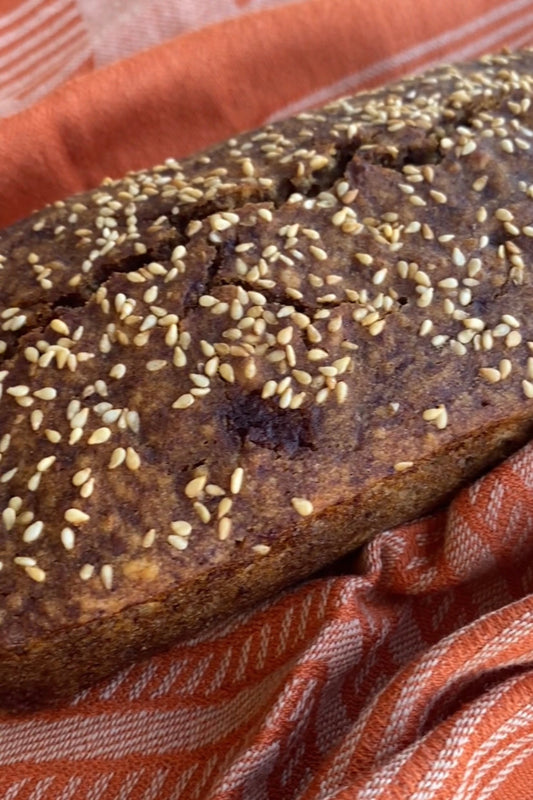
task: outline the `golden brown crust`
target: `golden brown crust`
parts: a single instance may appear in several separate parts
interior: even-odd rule
[[[384,528],[425,512],[530,438],[533,389],[531,258],[533,243],[531,144],[531,51],[458,68],[447,67],[388,89],[354,98],[241,137],[178,165],[173,161],[48,208],[0,235],[0,550],[0,698],[4,705],[30,704],[46,689],[48,699],[63,697],[122,666],[315,571]]]

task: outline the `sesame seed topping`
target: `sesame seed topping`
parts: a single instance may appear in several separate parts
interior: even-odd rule
[[[408,470],[414,466],[414,462],[412,461],[400,461],[395,463],[394,468],[395,472],[403,472]]]
[[[156,538],[156,531],[153,527],[147,531],[142,540],[142,547],[147,549],[153,546],[155,542]]]
[[[233,472],[231,476],[230,485],[230,489],[232,494],[238,494],[241,490],[243,484],[244,472],[242,467],[237,467]]]
[[[140,457],[133,447],[127,447],[126,452],[125,462],[127,467],[132,471],[137,471],[141,465],[141,461]]]
[[[46,573],[42,569],[37,566],[30,565],[25,567],[25,571],[28,576],[34,581],[38,583],[43,583],[46,578]]]
[[[175,534],[170,534],[167,538],[168,543],[175,549],[179,551],[183,551],[187,549],[189,542],[188,538],[183,537]]]
[[[187,537],[191,534],[192,530],[192,525],[186,521],[182,520],[177,520],[172,522],[171,523],[171,528],[174,534],[180,537]]]
[[[44,528],[44,523],[41,521],[35,521],[26,528],[23,533],[22,538],[24,542],[29,543],[36,541],[41,535]]]
[[[460,248],[454,246],[452,253],[452,260],[455,266],[459,267],[463,267],[466,263],[466,259]]]
[[[45,472],[55,463],[56,459],[56,455],[53,455],[42,458],[37,464],[37,472]]]
[[[310,245],[309,250],[315,259],[319,261],[325,261],[328,257],[327,253],[323,249],[313,245]]]
[[[93,565],[89,564],[84,564],[79,571],[79,575],[82,581],[87,581],[93,576],[95,570]]]
[[[523,380],[522,383],[522,388],[525,395],[528,399],[529,399],[533,398],[533,382],[528,380]]]
[[[81,525],[89,521],[90,517],[88,514],[77,508],[72,507],[65,511],[64,516],[65,521],[71,524],[76,525]]]
[[[447,427],[448,421],[448,415],[445,406],[442,404],[436,407],[427,409],[423,412],[422,416],[425,421],[432,422],[437,428],[442,430]]]
[[[207,477],[206,475],[201,475],[194,478],[188,482],[185,488],[185,493],[187,497],[191,498],[195,498],[201,495],[206,483]]]
[[[499,369],[487,367],[485,368],[480,368],[479,372],[482,377],[490,383],[498,383],[501,379],[501,374]]]
[[[112,565],[108,564],[104,564],[101,568],[100,573],[100,578],[103,585],[106,590],[111,591],[113,584],[113,569]]]
[[[114,469],[121,465],[125,461],[126,457],[126,448],[118,447],[112,452],[109,464],[108,465],[108,469]]]
[[[292,497],[291,502],[292,506],[299,515],[303,517],[307,517],[313,513],[313,505],[311,501],[305,498],[301,497]]]
[[[69,336],[70,332],[68,327],[65,322],[59,319],[53,319],[50,324],[51,329],[57,333],[65,336]]]
[[[252,546],[252,551],[258,555],[266,555],[270,552],[271,548],[271,546],[263,544],[257,544]]]
[[[111,430],[107,427],[100,427],[93,432],[90,436],[88,440],[88,445],[95,445],[104,443],[108,441],[111,436]]]
[[[74,550],[75,545],[75,533],[70,527],[66,527],[61,530],[61,541],[64,548],[68,551]]]
[[[2,521],[5,528],[8,533],[12,529],[15,523],[16,519],[16,513],[14,509],[10,507],[8,507],[3,510],[2,515]]]
[[[218,520],[218,539],[221,541],[226,541],[229,537],[231,532],[232,524],[231,520],[228,516],[224,516]]]

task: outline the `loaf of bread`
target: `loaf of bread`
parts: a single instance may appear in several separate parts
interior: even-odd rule
[[[488,57],[467,66],[439,68],[421,77],[348,99],[231,140],[197,156],[105,182],[100,188],[44,209],[0,234],[0,701],[4,709],[61,700],[118,669],[310,575],[384,529],[424,514],[528,440],[533,429],[533,157],[533,51]]]

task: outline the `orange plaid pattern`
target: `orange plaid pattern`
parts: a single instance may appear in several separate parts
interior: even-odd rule
[[[381,534],[345,566],[344,574],[313,580],[156,658],[135,665],[58,710],[0,719],[0,796],[9,800],[380,800],[513,800],[530,796],[533,761],[533,444],[465,491],[447,509],[427,519]],[[0,222],[6,224],[47,201],[94,184],[102,177],[186,153],[240,130],[443,60],[465,59],[503,45],[520,46],[533,41],[531,0],[451,2],[447,0],[402,0],[394,5],[357,0],[195,2],[106,2],[95,0],[0,0]]]
[[[0,790],[4,798],[94,798],[100,800],[195,798],[217,800],[297,798],[301,800],[362,800],[527,797],[527,778],[533,767],[533,496],[533,446],[529,446],[460,495],[445,512],[379,536],[354,560],[351,574],[314,580],[161,656],[135,666],[86,693],[62,711],[44,712],[0,722]]]

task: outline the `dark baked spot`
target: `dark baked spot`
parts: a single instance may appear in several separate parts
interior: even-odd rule
[[[292,459],[302,450],[313,450],[321,415],[320,409],[315,407],[310,410],[297,410],[288,415],[284,413],[275,402],[265,402],[258,393],[247,394],[232,393],[224,407],[218,412],[222,426],[232,438],[239,439],[241,447],[250,444],[276,451],[283,452]]]

